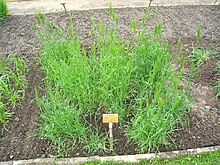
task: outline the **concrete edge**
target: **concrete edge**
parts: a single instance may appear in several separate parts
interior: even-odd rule
[[[19,14],[11,12],[10,10],[14,10],[10,8],[9,7],[10,15],[34,15],[38,13],[48,14],[51,13],[65,12],[64,9],[50,9],[46,11],[39,11],[41,10],[32,12],[19,13]],[[187,5],[189,4],[182,5],[184,4],[172,5],[169,4],[165,5],[153,5],[152,3],[151,7],[169,7],[186,6],[216,6],[220,5],[218,3],[216,4],[195,4],[197,3],[193,4]],[[67,11],[83,11],[94,10],[109,9],[109,6],[105,6],[101,7],[95,7],[87,8],[73,9]],[[132,5],[127,5],[125,6],[118,6],[120,7],[113,6],[114,9],[133,8],[144,8],[148,6],[149,5],[140,5],[136,6]]]
[[[80,164],[85,163],[91,161],[99,161],[103,162],[108,161],[122,162],[133,163],[138,163],[139,161],[146,160],[150,160],[155,158],[164,159],[174,158],[180,156],[191,154],[193,155],[202,153],[211,152],[215,151],[220,150],[220,146],[211,146],[213,147],[208,147],[192,149],[182,150],[178,151],[164,152],[158,153],[142,154],[132,155],[112,156],[103,156],[105,157],[99,156],[84,157],[66,158],[62,158],[58,159],[52,158],[41,158],[37,159],[21,160],[12,161],[0,162],[0,165],[22,165],[41,164],[54,164],[58,165],[69,164]]]

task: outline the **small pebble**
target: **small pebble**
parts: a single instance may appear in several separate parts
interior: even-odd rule
[[[209,111],[210,110],[213,108],[210,106],[204,106],[205,109]]]

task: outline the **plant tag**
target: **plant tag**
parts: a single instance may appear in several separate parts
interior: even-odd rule
[[[114,151],[113,150],[113,123],[118,123],[118,114],[103,114],[103,123],[108,123],[109,125],[109,133],[110,137],[109,135],[110,139],[110,150]]]
[[[118,123],[118,114],[103,114],[103,123]]]

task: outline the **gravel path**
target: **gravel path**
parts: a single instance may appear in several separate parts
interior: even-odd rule
[[[63,11],[64,9],[61,3],[66,3],[66,6],[67,10],[84,10],[93,9],[108,8],[111,3],[114,7],[120,8],[127,7],[145,7],[149,5],[150,1],[151,0],[97,0],[51,0],[47,1],[43,0],[13,0],[11,3],[9,0],[8,4],[10,11],[11,14],[19,15],[28,14],[33,14],[39,12],[44,12],[49,13],[47,12]],[[164,1],[158,0],[152,0],[151,6],[167,6],[188,5],[217,5],[219,4],[218,0],[162,0]]]

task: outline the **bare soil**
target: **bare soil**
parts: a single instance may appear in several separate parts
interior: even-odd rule
[[[20,106],[10,110],[16,113],[6,126],[8,132],[1,127],[0,142],[0,161],[24,159],[48,157],[56,152],[50,141],[41,139],[32,135],[35,130],[39,109],[35,100],[34,86],[40,91],[40,95],[43,96],[44,92],[42,80],[44,77],[37,62],[40,45],[37,41],[31,26],[32,23],[36,23],[34,15],[26,15],[24,16],[10,16],[0,27],[0,50],[2,58],[6,58],[9,54],[15,54],[24,58],[28,65],[29,69],[26,76],[27,77],[29,86],[26,92],[26,95]],[[216,99],[213,85],[219,77],[214,69],[219,58],[219,56],[204,63],[198,76],[191,84],[189,89],[195,101],[194,105],[187,115],[188,123],[184,129],[178,130],[170,137],[170,141],[176,144],[168,147],[161,146],[160,151],[164,151],[209,146],[220,145],[220,104],[218,99]],[[184,55],[189,55],[191,49],[196,40],[196,29],[199,24],[201,27],[201,41],[200,46],[207,49],[214,49],[220,47],[220,5],[215,6],[190,6],[158,7],[157,17],[153,15],[146,25],[152,29],[155,22],[159,20],[163,23],[163,36],[173,46],[172,50],[175,55],[177,41],[180,37],[184,46]],[[73,20],[76,31],[78,31],[84,46],[88,48],[88,44],[91,40],[89,33],[91,24],[90,18],[92,17],[97,21],[104,22],[108,28],[112,23],[107,9],[99,10],[73,11]],[[125,8],[123,9],[116,9],[119,19],[119,33],[120,37],[127,38],[132,36],[133,34],[129,32],[129,19],[137,19],[139,28],[141,24],[141,19],[145,12],[145,8]],[[118,140],[114,153],[105,153],[108,154],[135,154],[136,145],[128,143],[122,130],[117,125],[113,133]],[[57,24],[67,31],[69,20],[66,13],[55,13],[51,14],[47,14],[48,19]],[[72,157],[79,156],[87,156],[86,152],[79,147],[69,155]],[[103,134],[106,130],[106,125],[103,125]],[[91,124],[94,124],[92,120],[91,118]],[[206,111],[202,110],[204,107]],[[100,155],[101,153],[94,153]]]

